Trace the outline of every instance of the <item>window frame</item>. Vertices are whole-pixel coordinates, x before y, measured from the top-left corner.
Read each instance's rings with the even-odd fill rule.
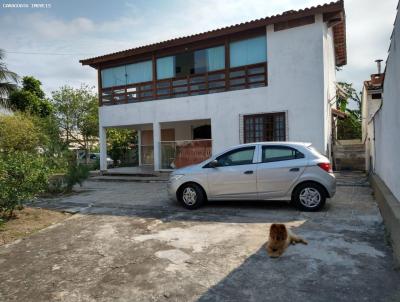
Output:
[[[219,44],[208,46],[201,47],[185,51],[178,52],[167,55],[159,56],[156,57],[155,60],[156,61],[163,58],[169,57],[173,57],[174,64],[173,69],[174,67],[173,74],[175,76],[168,78],[164,78],[160,79],[159,80],[157,72],[158,72],[157,65],[156,63],[156,81],[159,81],[173,79],[183,79],[189,76],[203,75],[216,72],[221,71],[228,69],[228,67],[226,63],[226,45],[223,43],[219,43]],[[219,47],[223,47],[224,53],[223,63],[224,67],[220,69],[212,70],[206,70],[205,72],[197,73],[196,74],[195,57],[195,52],[200,51],[206,51],[213,48],[217,48]],[[194,63],[193,69],[194,67],[194,72],[193,74],[185,75],[176,75],[176,56],[184,54],[188,54],[190,53],[194,54],[193,55]],[[208,69],[207,55],[206,58],[206,68]]]
[[[287,112],[272,112],[270,113],[261,113],[257,114],[243,115],[243,139],[244,143],[253,143],[267,141],[287,141],[287,131],[286,127],[287,123]],[[253,120],[253,124],[255,125],[255,119],[259,118],[263,118],[262,124],[267,125],[267,120],[268,116],[272,118],[272,129],[268,130],[264,129],[261,140],[250,141],[249,138],[252,137],[255,139],[257,137],[256,132],[256,128],[254,125],[252,129],[247,129],[248,125],[247,120]],[[275,117],[283,117],[283,125],[284,123],[283,129],[283,133],[281,136],[284,138],[278,140],[275,136]],[[272,133],[272,139],[269,139],[268,132]],[[248,133],[252,131],[252,136],[248,137]]]
[[[303,159],[305,158],[305,154],[301,152],[297,149],[293,147],[289,146],[281,145],[262,145],[261,148],[261,160],[260,158],[261,162],[259,163],[269,163],[286,161],[290,161],[299,159]],[[291,150],[295,152],[295,157],[293,158],[286,159],[266,160],[265,162],[264,157],[264,149],[268,149],[266,148],[275,149],[286,149]]]

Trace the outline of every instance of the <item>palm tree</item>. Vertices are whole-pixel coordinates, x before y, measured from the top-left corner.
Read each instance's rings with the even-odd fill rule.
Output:
[[[17,74],[13,72],[8,70],[6,65],[3,61],[3,60],[5,56],[4,50],[0,49],[0,105],[3,105],[5,108],[7,104],[7,99],[10,92],[14,90],[17,86],[18,79],[18,75]]]

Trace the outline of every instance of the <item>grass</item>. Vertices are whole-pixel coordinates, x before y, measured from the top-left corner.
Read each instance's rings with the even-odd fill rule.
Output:
[[[26,207],[21,210],[15,211],[14,218],[7,221],[0,219],[0,246],[14,241],[18,239],[27,237],[36,232],[58,222],[62,221],[71,216],[70,214],[42,209]]]

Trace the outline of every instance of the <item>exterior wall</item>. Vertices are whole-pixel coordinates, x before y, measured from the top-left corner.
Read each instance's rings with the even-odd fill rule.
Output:
[[[365,145],[365,153],[366,167],[366,171],[374,171],[375,163],[375,140],[374,131],[375,116],[381,106],[382,100],[380,99],[372,99],[372,92],[367,90],[367,89],[364,85],[362,93],[362,141]]]
[[[325,131],[324,136],[324,145],[330,158],[331,154],[332,128],[332,114],[331,109],[335,107],[336,101],[336,70],[335,53],[333,37],[333,32],[332,28],[328,28],[326,24],[324,24],[323,50],[324,64],[324,97],[323,102],[324,114],[322,117]]]
[[[177,141],[186,140],[192,140],[193,138],[193,128],[194,128],[205,125],[210,125],[212,121],[208,120],[193,120],[189,121],[171,122],[161,124],[162,129],[174,129],[175,133],[175,139],[173,139]],[[167,141],[167,139],[164,139],[162,135],[162,141]]]
[[[333,92],[334,69],[331,53],[325,58],[324,53],[328,50],[332,51],[331,31],[327,29],[321,15],[316,15],[316,23],[308,25],[275,32],[272,25],[267,27],[268,86],[264,87],[210,94],[129,104],[106,106],[100,107],[100,127],[127,126],[145,124],[151,124],[158,130],[160,123],[204,119],[211,119],[213,146],[213,153],[218,153],[228,147],[240,143],[239,132],[239,123],[240,115],[283,111],[287,112],[287,139],[293,141],[302,141],[311,142],[317,149],[326,154],[330,130],[330,120],[326,120],[330,113],[327,103]],[[323,66],[329,61],[331,65]]]
[[[375,171],[389,188],[398,200],[400,200],[400,159],[399,155],[400,145],[400,102],[399,98],[400,94],[400,87],[399,83],[400,73],[400,18],[398,11],[397,15],[390,48],[386,66],[385,77],[383,91],[383,98],[382,107],[375,117],[375,138],[376,158]]]

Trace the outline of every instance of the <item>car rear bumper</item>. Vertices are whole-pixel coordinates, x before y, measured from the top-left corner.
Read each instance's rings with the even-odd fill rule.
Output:
[[[327,191],[329,196],[327,197],[331,198],[334,197],[334,196],[336,192],[336,178],[333,173],[329,173],[330,178],[329,176],[328,180],[325,183],[325,187]]]

